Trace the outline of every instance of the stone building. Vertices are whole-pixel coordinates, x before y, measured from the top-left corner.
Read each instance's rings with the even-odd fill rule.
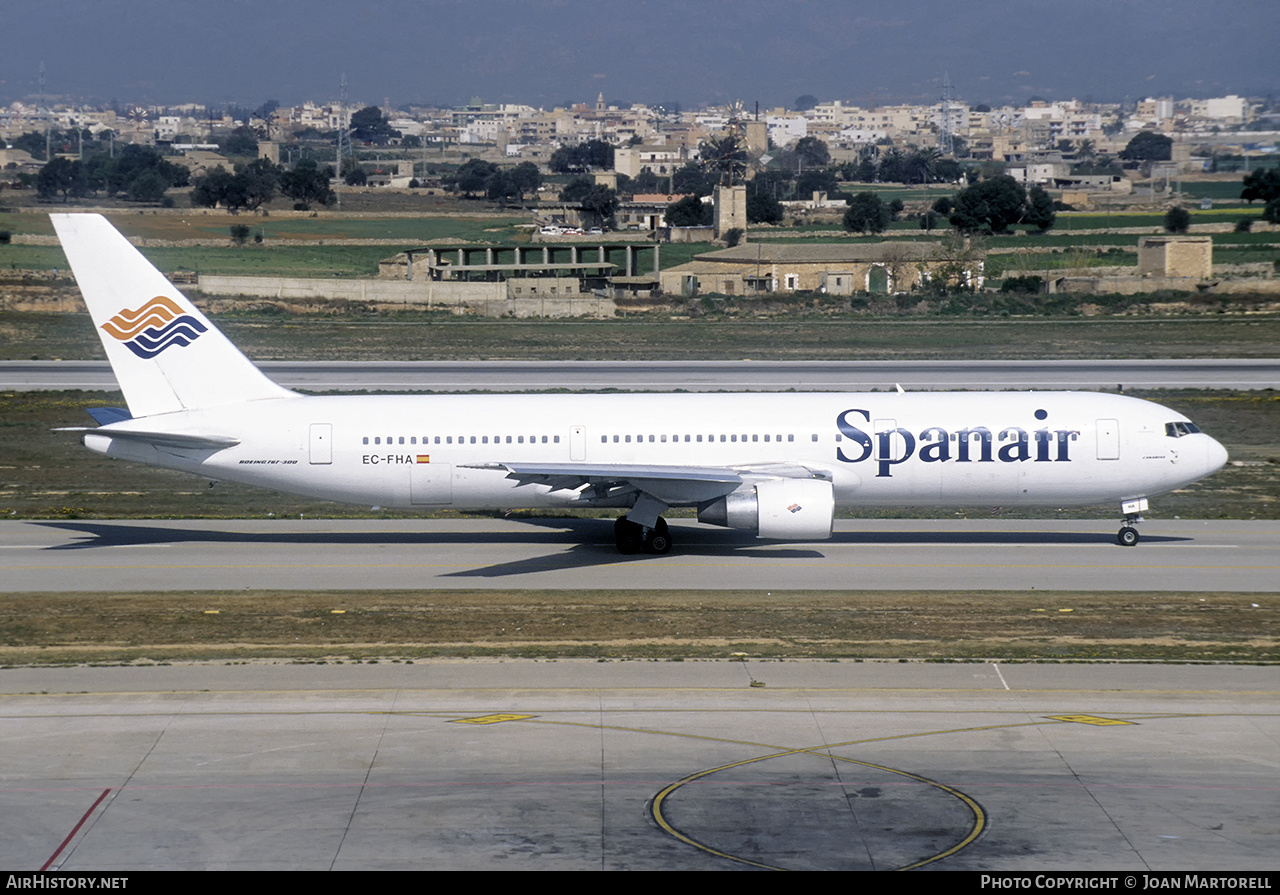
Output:
[[[686,295],[709,293],[747,296],[780,291],[806,291],[840,295],[906,292],[927,282],[937,266],[951,263],[942,247],[932,242],[849,243],[793,244],[751,243],[698,255],[693,261],[660,272],[660,287],[664,293]],[[972,261],[962,275],[975,289],[982,286],[982,260]]]
[[[1208,279],[1212,277],[1212,238],[1208,236],[1191,236],[1176,235],[1141,237],[1138,242],[1138,275],[1144,277],[1154,277]]]

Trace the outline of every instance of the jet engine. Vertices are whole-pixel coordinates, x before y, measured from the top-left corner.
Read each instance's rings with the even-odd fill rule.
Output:
[[[701,522],[741,530],[756,532],[759,538],[789,540],[810,540],[831,538],[834,513],[833,485],[830,481],[815,479],[779,479],[763,481],[700,505],[697,518]]]

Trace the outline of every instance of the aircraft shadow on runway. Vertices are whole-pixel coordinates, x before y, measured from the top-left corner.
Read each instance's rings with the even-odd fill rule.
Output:
[[[130,524],[126,522],[37,522],[40,526],[75,532],[85,536],[72,542],[44,548],[50,550],[76,550],[170,544],[216,543],[220,544],[335,545],[438,546],[459,545],[544,545],[548,551],[542,555],[450,573],[441,577],[494,577],[559,571],[641,561],[659,561],[667,557],[639,554],[625,557],[615,550],[610,519],[520,518],[521,529],[485,532],[339,531],[238,531]],[[720,530],[682,529],[677,555],[740,556],[755,559],[822,559],[824,554],[807,546],[759,542],[742,533]],[[555,550],[561,544],[569,544],[569,550]]]
[[[171,526],[136,525],[125,522],[55,521],[34,524],[84,535],[71,542],[46,548],[50,550],[76,550],[157,544],[214,543],[224,544],[441,546],[454,545],[541,545],[547,548],[546,554],[442,574],[442,577],[496,578],[638,562],[660,562],[682,557],[733,558],[764,560],[825,560],[824,545],[863,546],[918,546],[924,548],[942,546],[1114,546],[1114,538],[1103,532],[1079,531],[838,531],[830,541],[817,545],[760,541],[743,532],[673,524],[676,547],[669,556],[619,555],[612,544],[612,523],[607,519],[519,518],[520,527],[505,531],[474,532],[422,531],[270,531],[271,523],[256,531],[184,528],[179,523]],[[1144,536],[1144,543],[1176,543],[1193,539],[1174,536]],[[569,545],[567,550],[555,550],[556,545]]]

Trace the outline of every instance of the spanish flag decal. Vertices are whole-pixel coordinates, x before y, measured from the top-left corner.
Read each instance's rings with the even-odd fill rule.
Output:
[[[418,454],[416,457],[416,463],[421,464],[426,464],[430,463],[430,458],[429,454]]]

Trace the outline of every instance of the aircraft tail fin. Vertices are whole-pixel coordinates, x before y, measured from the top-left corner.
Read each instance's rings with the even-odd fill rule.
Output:
[[[52,221],[132,415],[136,418],[175,411],[191,410],[295,395],[264,376],[220,331],[100,214],[52,214]]]

